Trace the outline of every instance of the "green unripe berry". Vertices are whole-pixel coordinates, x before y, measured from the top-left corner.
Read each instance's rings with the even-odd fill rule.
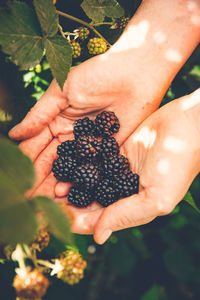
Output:
[[[88,48],[89,53],[93,55],[101,54],[105,52],[106,52],[107,48],[107,45],[105,41],[101,38],[98,38],[94,37],[96,38],[91,38],[89,41],[87,46]]]
[[[74,41],[71,41],[72,53],[72,57],[74,58],[78,58],[81,54],[81,47],[79,43]]]

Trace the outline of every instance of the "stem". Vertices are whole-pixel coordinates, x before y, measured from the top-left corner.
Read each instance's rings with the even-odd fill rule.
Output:
[[[111,45],[97,30],[90,24],[80,19],[70,15],[66,13],[64,13],[60,11],[56,10],[57,13],[62,16],[72,20],[81,24],[91,29],[92,30],[101,38],[106,42],[108,46],[112,46]]]
[[[113,22],[104,22],[102,23],[97,23],[91,24],[94,26],[108,25],[113,25]]]
[[[53,269],[55,265],[49,262],[50,261],[40,260],[38,258],[37,263],[39,264],[47,267],[51,269]]]

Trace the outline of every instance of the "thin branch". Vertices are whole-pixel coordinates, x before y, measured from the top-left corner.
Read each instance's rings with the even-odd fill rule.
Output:
[[[67,18],[79,23],[89,28],[93,31],[101,38],[106,42],[109,47],[112,45],[96,30],[91,24],[90,24],[80,19],[63,12],[57,10],[56,12],[60,15]]]

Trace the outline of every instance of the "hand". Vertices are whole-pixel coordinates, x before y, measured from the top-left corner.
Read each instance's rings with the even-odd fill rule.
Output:
[[[72,125],[75,119],[87,116],[94,118],[96,114],[104,109],[114,111],[119,119],[121,125],[120,132],[116,135],[117,141],[121,144],[137,126],[159,106],[161,100],[175,75],[199,42],[199,26],[190,22],[198,17],[197,10],[198,2],[189,10],[184,1],[170,0],[170,5],[160,0],[144,1],[120,38],[111,49],[104,54],[93,58],[72,69],[62,91],[54,80],[46,92],[22,122],[10,132],[10,137],[14,139],[26,139],[21,144],[21,148],[34,162],[37,176],[35,186],[30,194],[44,194],[50,197],[66,195],[68,186],[58,184],[51,172],[52,163],[56,156],[56,149],[59,143],[72,137]],[[169,28],[169,14],[171,26]]]
[[[74,218],[74,222],[72,228],[73,232],[84,234],[94,234],[94,238],[97,243],[104,243],[113,231],[145,224],[151,221],[158,216],[169,214],[184,196],[193,180],[200,170],[200,129],[200,121],[199,117],[200,103],[200,89],[189,95],[174,101],[164,106],[155,112],[147,119],[138,128],[121,147],[121,153],[128,157],[130,162],[132,171],[140,175],[140,185],[139,194],[122,199],[106,208],[101,208],[95,204],[87,209],[80,209],[70,206],[69,208]]]

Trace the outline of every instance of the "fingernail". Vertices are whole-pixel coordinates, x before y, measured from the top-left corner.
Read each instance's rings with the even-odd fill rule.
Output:
[[[98,243],[101,244],[105,243],[107,239],[111,236],[112,232],[110,229],[108,229],[103,232],[98,240]]]

